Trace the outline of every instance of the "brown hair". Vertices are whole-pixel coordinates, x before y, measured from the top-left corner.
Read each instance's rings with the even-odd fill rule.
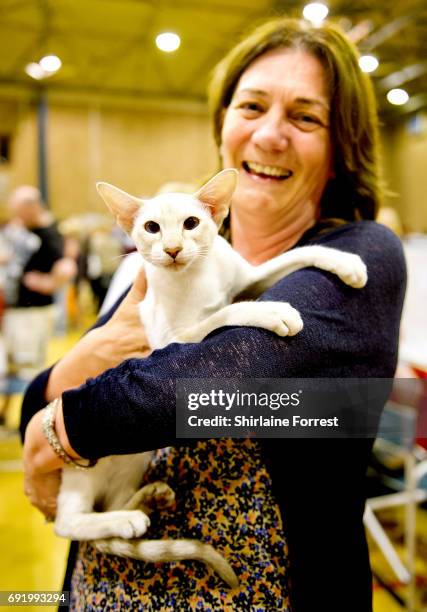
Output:
[[[375,96],[370,78],[360,70],[358,63],[358,53],[355,47],[338,27],[330,23],[314,26],[303,20],[278,18],[269,21],[258,27],[231,50],[215,68],[210,86],[210,106],[213,118],[215,141],[220,148],[224,114],[230,103],[238,82],[242,74],[254,60],[268,51],[277,48],[289,48],[303,50],[318,58],[324,67],[329,86],[331,107],[330,124],[334,155],[333,166],[335,175],[328,183],[322,197],[321,208],[321,217],[339,217],[347,220],[364,219],[374,219],[382,198],[382,188],[379,173],[378,120]]]

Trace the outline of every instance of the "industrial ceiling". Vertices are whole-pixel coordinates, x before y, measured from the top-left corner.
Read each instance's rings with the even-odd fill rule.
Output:
[[[0,0],[0,39],[3,43],[0,58],[0,97],[9,98],[32,95],[41,89],[52,95],[77,96],[82,95],[136,98],[143,100],[166,100],[203,103],[209,74],[214,65],[250,26],[263,19],[279,15],[301,16],[304,3],[292,0]],[[381,62],[373,76],[382,117],[386,120],[427,107],[427,0],[325,0],[330,10],[329,16],[340,23],[358,45],[362,53],[374,53]],[[25,66],[51,52],[62,59],[62,69],[42,82],[34,80],[25,73]],[[181,47],[174,53],[164,53],[156,48],[154,39],[161,31],[175,31],[181,38]],[[384,96],[391,87],[404,87],[410,95],[410,101],[402,107],[392,107]]]

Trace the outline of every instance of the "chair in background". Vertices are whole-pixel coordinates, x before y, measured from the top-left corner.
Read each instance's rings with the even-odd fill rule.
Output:
[[[427,490],[419,487],[421,480],[427,473],[427,451],[416,443],[418,412],[416,407],[400,404],[393,402],[388,402],[383,415],[375,448],[380,453],[391,457],[403,466],[403,480],[382,475],[383,484],[396,492],[389,493],[368,499],[366,505],[364,520],[365,526],[383,554],[399,581],[407,585],[406,609],[410,612],[414,611],[415,601],[415,570],[416,548],[416,510],[417,504],[427,500]],[[405,506],[404,533],[405,561],[401,560],[393,544],[375,515],[376,511],[397,506]]]

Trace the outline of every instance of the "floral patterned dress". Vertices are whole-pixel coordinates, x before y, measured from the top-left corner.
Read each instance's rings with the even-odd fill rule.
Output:
[[[97,611],[116,610],[141,610],[149,612],[171,612],[231,610],[256,612],[290,611],[287,575],[287,549],[278,508],[272,495],[271,480],[262,461],[257,443],[251,440],[216,439],[199,442],[195,447],[168,448],[157,451],[150,469],[145,476],[144,483],[159,480],[166,481],[176,494],[176,507],[151,514],[151,525],[147,534],[148,539],[191,538],[211,544],[226,557],[239,578],[240,586],[236,589],[229,589],[211,568],[198,561],[188,561],[153,564],[99,553],[88,543],[81,543],[72,581],[71,610]]]

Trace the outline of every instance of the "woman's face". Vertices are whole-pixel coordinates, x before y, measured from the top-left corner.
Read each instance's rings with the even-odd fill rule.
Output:
[[[281,48],[270,51],[256,59],[241,76],[224,118],[221,151],[224,167],[236,167],[239,172],[239,183],[233,199],[233,206],[241,206],[247,209],[259,210],[260,206],[268,211],[287,210],[301,211],[308,208],[317,216],[321,197],[327,182],[332,174],[332,149],[329,126],[329,96],[324,70],[319,60],[305,51]]]

